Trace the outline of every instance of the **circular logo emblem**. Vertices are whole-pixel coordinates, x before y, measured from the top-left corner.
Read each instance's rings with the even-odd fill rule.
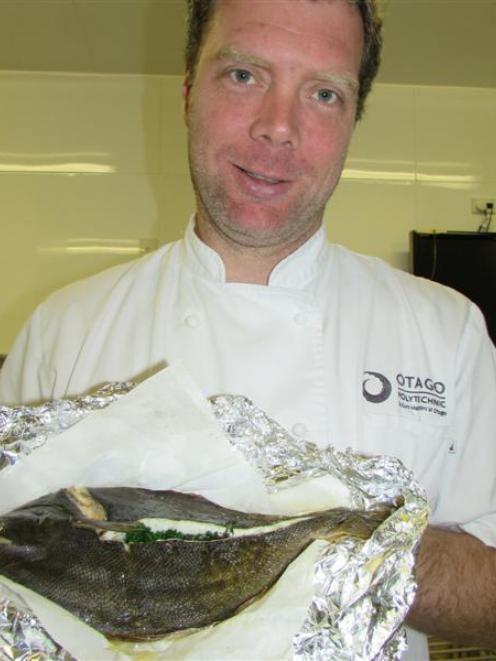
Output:
[[[387,400],[391,394],[392,388],[390,381],[383,375],[379,373],[371,371],[364,372],[364,377],[362,389],[363,395],[366,400],[373,403],[381,403]]]

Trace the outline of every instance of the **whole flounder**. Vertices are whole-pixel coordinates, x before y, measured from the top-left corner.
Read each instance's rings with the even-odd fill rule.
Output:
[[[221,507],[201,497],[177,492],[127,488],[73,488],[50,494],[0,517],[0,573],[50,599],[109,637],[132,640],[154,639],[177,630],[203,627],[230,617],[274,584],[289,564],[315,539],[336,540],[344,535],[366,539],[391,512],[385,510],[366,512],[343,509],[335,509],[292,517],[249,514]],[[108,539],[108,530],[133,531],[142,529],[141,519],[207,523],[215,529],[226,526],[225,536],[217,539],[169,539],[144,543],[129,543]]]

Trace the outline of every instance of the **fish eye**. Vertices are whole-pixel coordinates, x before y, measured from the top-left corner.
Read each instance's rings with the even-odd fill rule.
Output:
[[[252,74],[247,69],[237,68],[230,71],[229,74],[232,80],[237,83],[244,84],[253,84],[253,78]]]

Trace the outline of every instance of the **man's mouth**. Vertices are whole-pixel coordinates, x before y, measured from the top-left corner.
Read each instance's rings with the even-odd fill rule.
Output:
[[[249,170],[237,165],[236,167],[244,173],[253,178],[270,184],[274,184],[289,183],[288,180],[278,178],[266,175]]]

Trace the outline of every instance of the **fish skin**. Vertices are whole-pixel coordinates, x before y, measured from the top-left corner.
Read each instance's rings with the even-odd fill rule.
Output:
[[[117,541],[101,541],[97,533],[98,524],[79,527],[88,522],[65,489],[32,502],[0,518],[0,573],[53,601],[108,637],[131,640],[151,640],[179,630],[203,627],[228,618],[272,586],[290,563],[315,539],[333,540],[345,535],[365,539],[390,514],[389,510],[362,512],[342,508],[307,514],[304,518],[249,514],[221,507],[199,496],[174,492],[127,488],[87,489],[103,508],[109,521],[134,523],[138,518],[185,519],[223,524],[235,521],[236,528],[247,528],[289,520],[289,526],[266,532],[211,541],[186,541],[178,539],[147,543],[124,544]]]

